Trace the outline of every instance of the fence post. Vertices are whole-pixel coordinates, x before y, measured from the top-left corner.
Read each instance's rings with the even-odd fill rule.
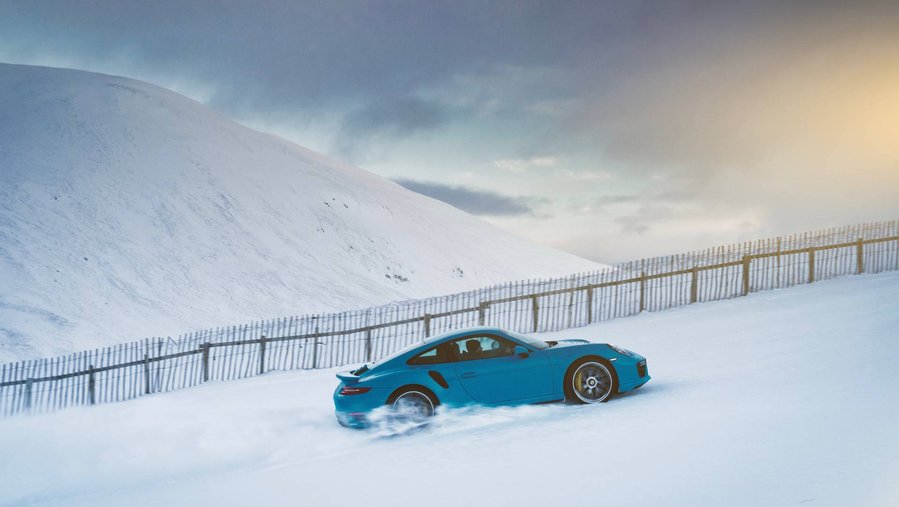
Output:
[[[586,293],[587,305],[587,324],[591,324],[593,321],[593,298],[594,288],[590,286],[586,289],[587,295]]]
[[[96,400],[95,397],[95,374],[93,365],[90,365],[88,371],[88,381],[89,401],[90,405],[94,405]]]
[[[265,362],[266,342],[266,338],[263,334],[260,338],[260,355],[259,374],[262,375],[265,371]]]
[[[781,285],[781,250],[782,242],[781,237],[777,237],[777,242],[776,268],[776,278],[775,287],[780,289]]]
[[[743,296],[748,295],[750,291],[750,271],[751,255],[744,255],[742,261],[742,274]]]
[[[424,314],[423,318],[424,336],[429,338],[430,334],[430,329],[431,315],[429,314]]]
[[[489,302],[481,302],[479,305],[479,309],[478,326],[484,326],[486,321],[486,311],[489,305]]]
[[[536,296],[531,296],[532,304],[533,331],[533,332],[537,333],[539,326],[539,305],[538,300]]]
[[[691,304],[696,303],[698,299],[698,269],[694,266],[691,271],[690,301]]]
[[[863,244],[864,246],[863,238],[858,238],[857,243],[857,274],[862,274],[864,271]]]
[[[150,375],[149,356],[145,352],[144,359],[144,376],[145,390],[145,394],[150,394]]]
[[[372,348],[372,332],[371,328],[367,328],[365,334],[365,348],[366,362],[371,362]]]
[[[25,385],[25,408],[27,412],[31,412],[32,402],[32,394],[33,378],[27,378]]]
[[[647,306],[645,305],[646,299],[646,274],[644,270],[641,274],[640,279],[639,308],[639,312],[643,312]]]
[[[808,264],[809,268],[808,273],[808,283],[812,283],[815,282],[815,247],[809,247],[808,252]]]
[[[209,367],[210,345],[208,342],[201,345],[202,352],[203,370],[203,380],[204,382],[209,380]]]
[[[317,369],[318,351],[318,347],[319,343],[318,342],[319,326],[318,322],[317,317],[313,317],[314,321],[316,322],[315,327],[313,338],[313,354],[312,369]]]
[[[567,307],[567,319],[566,328],[570,328],[573,318],[573,310],[574,296],[575,292],[574,289],[575,279],[573,276],[570,278],[570,282],[568,294],[569,299]]]

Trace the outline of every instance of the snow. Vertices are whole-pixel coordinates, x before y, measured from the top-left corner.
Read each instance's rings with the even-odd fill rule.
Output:
[[[197,330],[278,317],[355,309],[398,300],[452,293],[517,279],[557,276],[598,269],[604,266],[522,240],[445,204],[407,190],[386,179],[330,159],[279,138],[249,129],[173,92],[136,80],[71,70],[0,64],[0,362],[53,355],[156,336],[172,336]]]
[[[120,403],[0,421],[0,505],[132,506],[155,505],[430,505],[625,505],[756,506],[760,505],[899,506],[899,372],[899,272],[843,278],[726,301],[699,304],[546,335],[609,341],[646,355],[653,380],[643,388],[599,406],[550,405],[492,409],[451,410],[438,416],[431,428],[411,434],[389,437],[382,431],[351,431],[336,425],[331,400],[335,371],[279,372],[241,381],[207,384],[197,388]]]

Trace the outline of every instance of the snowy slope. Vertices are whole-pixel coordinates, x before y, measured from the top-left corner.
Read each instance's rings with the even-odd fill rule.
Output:
[[[346,430],[335,424],[330,396],[336,382],[332,371],[275,373],[238,382],[218,383],[123,403],[68,410],[46,415],[0,420],[0,505],[118,506],[185,505],[443,506],[475,505],[782,506],[899,506],[899,372],[899,272],[846,278],[618,320],[544,337],[582,337],[621,344],[647,355],[653,380],[641,389],[600,406],[583,407],[559,405],[453,411],[439,415],[432,429],[388,439],[378,433]]]
[[[340,163],[273,136],[248,129],[184,97],[152,85],[128,79],[72,70],[0,64],[0,362],[143,338],[288,315],[348,309],[475,288],[507,280],[566,274],[601,267],[585,260],[524,241],[442,203],[411,192],[383,178]]]

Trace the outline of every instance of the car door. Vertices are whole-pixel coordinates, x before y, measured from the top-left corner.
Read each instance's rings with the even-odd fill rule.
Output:
[[[455,363],[457,377],[468,394],[479,403],[491,404],[529,400],[549,396],[552,391],[550,362],[540,353],[529,353],[526,358],[515,354],[516,343],[496,335],[472,335],[456,341],[461,352],[459,362]]]

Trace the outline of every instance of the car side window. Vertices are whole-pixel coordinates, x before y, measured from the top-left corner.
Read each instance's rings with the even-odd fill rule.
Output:
[[[431,364],[439,362],[436,348],[433,348],[417,356],[410,361],[411,364]]]
[[[460,356],[457,343],[455,342],[446,342],[429,349],[410,360],[408,364],[434,364],[458,361]]]
[[[464,361],[509,356],[514,355],[514,344],[507,340],[498,337],[490,336],[470,336],[455,341],[458,345],[460,352],[460,360]]]

